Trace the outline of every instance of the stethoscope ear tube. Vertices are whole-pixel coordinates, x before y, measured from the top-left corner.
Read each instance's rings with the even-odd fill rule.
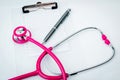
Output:
[[[79,30],[76,32],[72,34],[58,43],[52,48],[55,48],[62,44],[66,41],[71,38],[77,34],[86,30],[91,30],[89,29],[97,30],[101,35],[101,37],[105,44],[108,45],[109,48],[110,46],[113,52],[111,57],[103,62],[99,64],[85,69],[75,72],[68,74],[71,76],[76,75],[78,73],[86,71],[100,66],[105,64],[111,60],[112,60],[115,55],[115,48],[114,47],[109,40],[105,34],[103,34],[103,32],[99,29],[95,27],[86,27],[88,28],[84,28],[80,30]],[[51,72],[51,73],[56,74],[61,74],[59,73],[55,73]],[[51,71],[50,69],[49,71]]]

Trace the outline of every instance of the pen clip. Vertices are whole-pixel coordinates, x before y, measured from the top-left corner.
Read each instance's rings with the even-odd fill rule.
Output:
[[[28,13],[34,11],[35,11],[41,8],[45,9],[57,9],[58,7],[57,2],[44,3],[38,2],[36,4],[24,6],[22,8],[23,13]],[[48,8],[48,7],[49,7],[50,8]]]

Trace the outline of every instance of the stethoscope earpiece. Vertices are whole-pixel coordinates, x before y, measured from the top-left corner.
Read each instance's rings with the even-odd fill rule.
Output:
[[[16,29],[15,27],[12,38],[14,42],[21,44],[26,43],[28,41],[27,37],[31,37],[31,32],[28,30],[23,26],[18,26]]]

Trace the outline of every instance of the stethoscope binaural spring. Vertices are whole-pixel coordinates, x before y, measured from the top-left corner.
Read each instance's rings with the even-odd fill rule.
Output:
[[[96,30],[101,34],[102,39],[105,43],[107,46],[108,44],[109,48],[110,46],[113,52],[110,58],[107,60],[99,64],[85,69],[75,72],[69,74],[69,76],[76,75],[78,73],[86,71],[100,66],[103,65],[111,60],[112,60],[115,55],[115,48],[114,47],[109,40],[108,40],[106,35],[104,34],[103,33],[101,30],[95,27],[86,27],[88,28],[84,28],[80,30],[79,30],[76,32],[70,35],[55,45],[53,46],[53,50],[54,49],[65,42],[66,41],[71,38],[77,34],[86,30],[91,30],[89,29]],[[52,72],[50,73],[56,74],[54,75],[58,75],[61,73],[55,73],[50,70],[49,69],[48,70]]]
[[[82,29],[72,34],[57,44],[55,46],[47,48],[48,47],[46,47],[41,43],[40,43],[32,38],[31,37],[31,32],[23,26],[18,26],[20,27],[15,28],[15,30],[14,30],[12,38],[14,42],[21,44],[25,43],[29,41],[33,43],[38,46],[44,50],[42,54],[41,54],[37,60],[36,65],[36,70],[22,75],[9,79],[10,80],[19,80],[33,76],[38,75],[45,79],[50,80],[67,80],[67,77],[72,76],[78,73],[88,70],[95,68],[104,64],[108,62],[112,59],[113,59],[113,58],[115,54],[115,50],[111,43],[110,42],[100,29],[94,27],[90,27]],[[103,40],[107,46],[108,45],[113,51],[113,53],[111,57],[107,60],[102,63],[99,64],[86,69],[71,73],[66,73],[66,72],[62,64],[58,58],[56,56],[51,50],[55,48],[72,37],[77,34],[83,31],[87,30],[89,29],[93,29],[99,31]],[[46,74],[42,72],[41,65],[42,60],[48,53],[55,61],[60,69],[61,73],[59,73],[59,74],[55,76],[51,76]]]

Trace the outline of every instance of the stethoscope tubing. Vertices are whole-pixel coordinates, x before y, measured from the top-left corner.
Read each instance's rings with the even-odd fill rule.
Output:
[[[115,48],[114,47],[107,38],[106,35],[104,35],[102,31],[99,29],[95,27],[86,27],[88,28],[84,28],[80,30],[79,30],[76,32],[70,35],[61,41],[57,43],[57,44],[53,46],[53,50],[54,49],[69,39],[75,35],[86,30],[98,30],[96,31],[100,32],[102,39],[105,43],[106,45],[110,46],[113,51],[113,53],[111,57],[103,62],[97,65],[93,66],[89,68],[84,69],[76,72],[70,73],[68,73],[70,77],[71,76],[76,75],[78,73],[86,71],[100,66],[103,65],[111,60],[112,60],[115,55]],[[50,73],[56,74],[54,75],[58,75],[61,73],[55,73],[51,71],[52,70],[48,70],[52,72]]]
[[[67,80],[68,75],[65,71],[63,66],[60,61],[51,50],[52,50],[52,47],[48,48],[50,49],[47,48],[42,44],[32,38],[31,39],[31,34],[29,30],[28,31],[25,27],[21,26],[20,26],[18,27],[14,30],[14,33],[16,33],[16,30],[20,28],[24,28],[22,29],[26,30],[23,34],[16,34],[18,35],[13,34],[12,39],[17,43],[21,44],[26,43],[26,41],[29,41],[33,43],[43,49],[44,51],[39,57],[36,64],[36,70],[32,72],[25,74],[12,78],[8,79],[11,80],[19,80],[32,76],[36,76],[34,75],[40,74],[38,75],[45,79],[52,80],[61,80],[59,79]],[[55,61],[60,69],[62,75],[56,76],[50,76],[43,73],[41,69],[40,64],[42,60],[46,54],[49,54]],[[26,37],[26,40],[25,39],[21,40],[19,40],[19,37],[24,37],[22,36]],[[14,39],[14,35],[17,36],[18,36],[18,40],[16,40]],[[24,33],[26,33],[29,32],[29,36],[27,37]]]
[[[14,31],[14,33],[12,37],[14,41],[15,42],[21,44],[28,42],[28,41],[31,42],[44,50],[40,56],[38,58],[36,64],[36,69],[35,71],[24,74],[10,79],[8,80],[18,80],[26,78],[33,76],[38,75],[45,79],[52,80],[62,80],[60,79],[65,80],[67,80],[67,77],[74,75],[78,73],[92,69],[100,66],[108,62],[113,59],[113,58],[115,55],[115,49],[108,39],[107,39],[106,35],[104,35],[102,31],[99,29],[95,27],[90,27],[82,29],[72,34],[66,38],[64,39],[60,42],[55,45],[55,46],[47,48],[48,47],[46,47],[41,43],[37,41],[32,38],[31,37],[31,32],[24,27],[22,26],[17,27]],[[99,31],[101,34],[101,36],[106,45],[110,46],[112,48],[113,52],[112,56],[110,58],[103,62],[97,65],[93,66],[89,68],[88,68],[75,72],[69,74],[65,72],[65,70],[61,62],[60,61],[52,51],[52,50],[67,40],[73,36],[79,33],[80,32],[85,31],[83,30],[87,30],[89,29],[93,29]],[[61,73],[57,73],[57,75],[55,76],[46,75],[46,74],[42,72],[41,65],[42,60],[48,53],[55,61],[60,69]],[[18,29],[21,28],[22,28],[26,31],[21,34],[17,34],[16,31]],[[28,32],[29,34],[29,36],[24,35]],[[14,39],[14,36],[17,36],[17,40]],[[25,40],[24,38],[25,36]]]
[[[40,63],[45,55],[49,54],[55,61],[59,67],[62,73],[63,79],[65,79],[66,80],[66,78],[68,76],[67,73],[65,72],[64,68],[61,62],[60,61],[55,55],[53,52],[50,51],[52,50],[52,47],[49,48],[49,49],[45,47],[44,45],[36,41],[36,40],[33,39],[31,37],[28,37],[29,41],[35,44],[44,50],[44,52],[41,54],[41,56],[38,58],[37,65],[36,65],[38,70],[41,70],[39,71],[40,72],[42,73],[42,75],[45,75],[41,77],[45,78],[45,79],[55,79],[56,78],[56,79],[60,79],[58,76],[56,77],[54,76],[54,78],[53,78],[53,76],[48,76],[42,73],[42,70],[40,69],[40,66],[39,65],[40,65]],[[49,50],[49,49],[51,49]],[[42,55],[42,54],[44,54]],[[43,56],[41,57],[41,56]],[[51,78],[50,77],[51,77]],[[62,79],[62,78],[61,78]]]

